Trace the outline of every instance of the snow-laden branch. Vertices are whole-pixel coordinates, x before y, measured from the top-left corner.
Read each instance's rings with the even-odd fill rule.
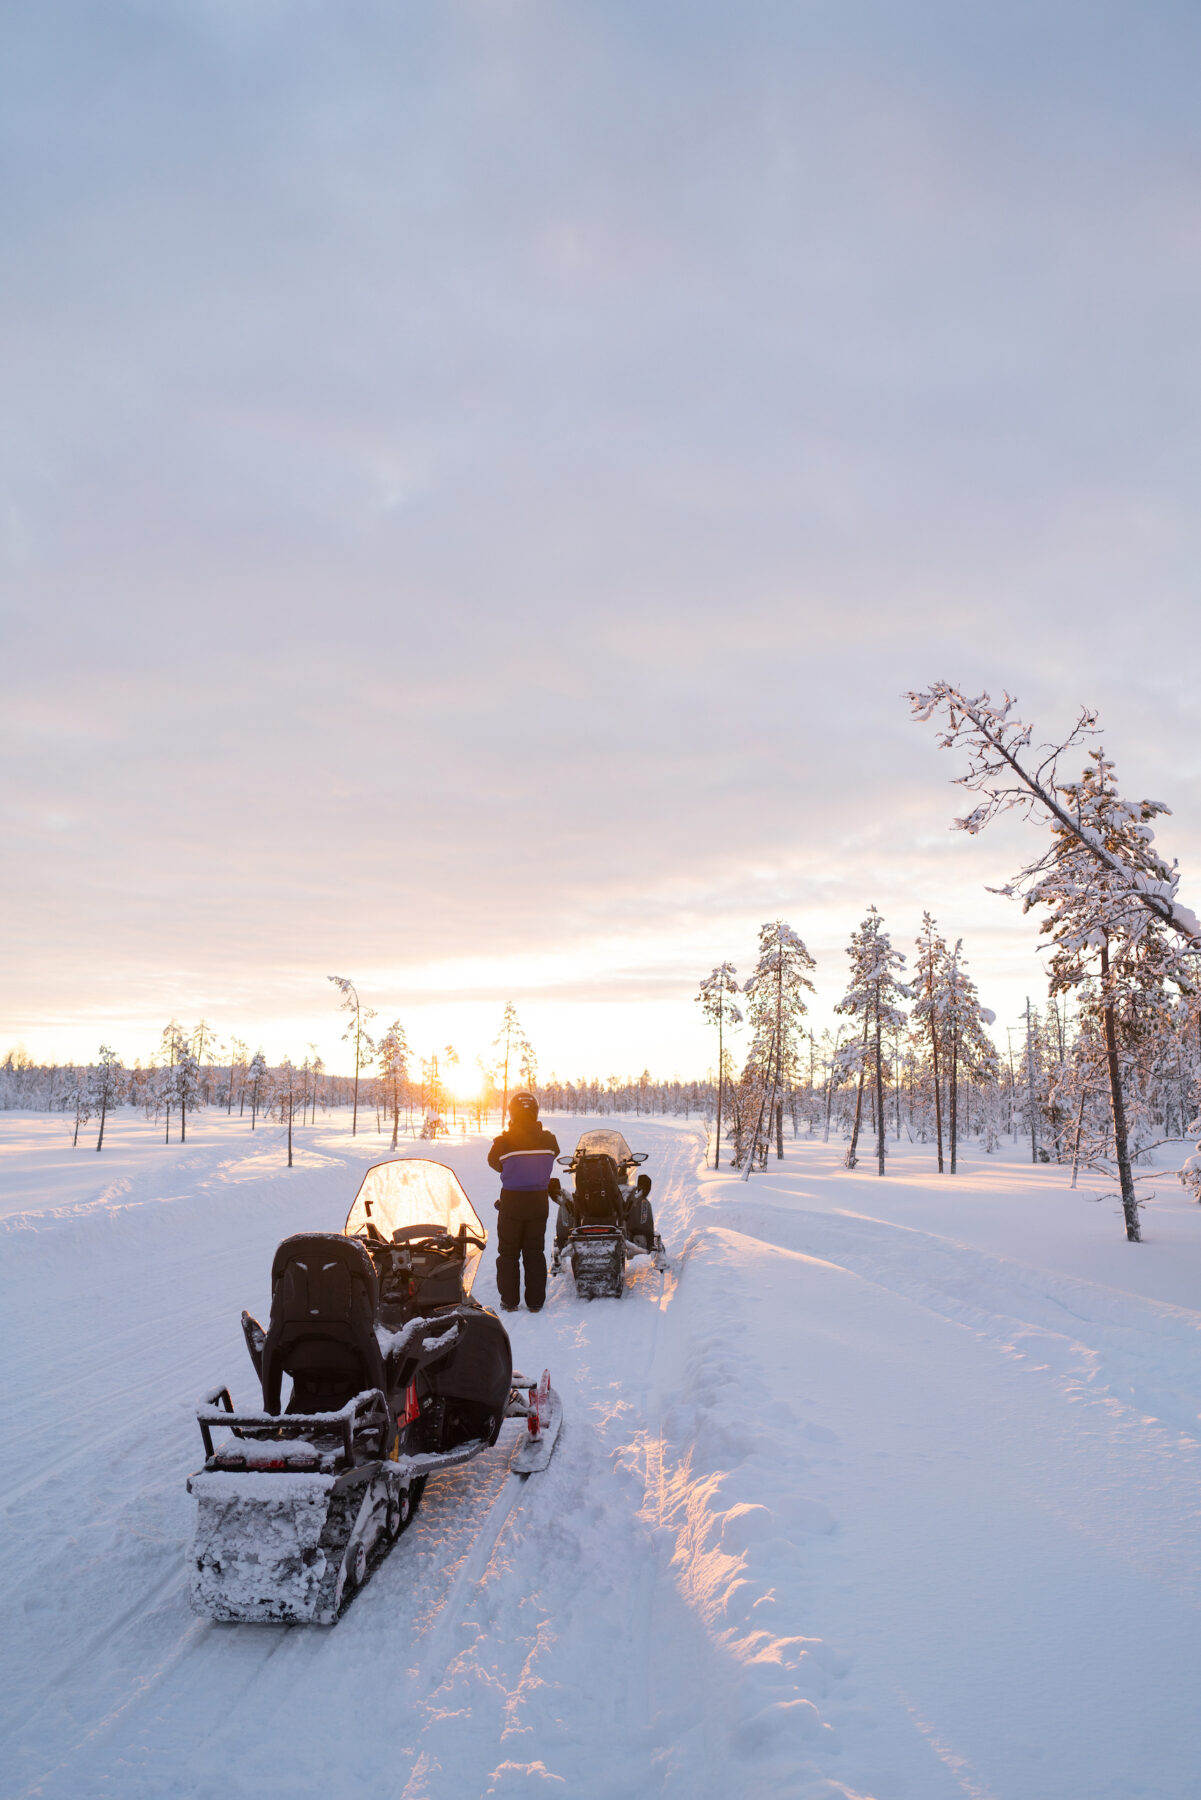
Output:
[[[1034,729],[1015,714],[1016,699],[1006,692],[998,704],[987,693],[971,697],[946,682],[935,682],[927,691],[907,693],[914,719],[924,723],[941,714],[947,719],[938,736],[939,748],[966,750],[969,758],[967,773],[955,778],[956,785],[984,795],[983,803],[953,822],[953,828],[975,835],[1002,811],[1017,810],[1027,817],[1058,826],[1118,883],[1110,898],[1131,900],[1182,939],[1191,953],[1201,952],[1201,921],[1175,897],[1178,879],[1174,863],[1170,868],[1149,849],[1154,835],[1145,822],[1152,816],[1171,810],[1161,802],[1120,803],[1131,836],[1149,848],[1144,868],[1113,850],[1101,835],[1065,802],[1066,787],[1059,779],[1060,758],[1097,732],[1097,714],[1084,707],[1066,738],[1056,745],[1042,745],[1029,758]],[[1025,875],[1039,873],[1046,859],[1039,859]],[[1014,894],[1017,883],[993,891]]]

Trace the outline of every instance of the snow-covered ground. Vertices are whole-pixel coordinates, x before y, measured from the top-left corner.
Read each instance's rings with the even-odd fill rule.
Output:
[[[304,1133],[295,1169],[283,1167],[279,1131],[202,1115],[182,1148],[122,1115],[102,1156],[71,1148],[63,1119],[0,1114],[0,1313],[3,1323],[0,1793],[70,1800],[373,1795],[395,1800],[472,1800],[476,1796],[721,1796],[895,1800],[1194,1800],[1201,1758],[1201,1212],[1167,1176],[1146,1218],[1147,1244],[1126,1246],[1114,1205],[1009,1151],[938,1181],[927,1148],[899,1146],[885,1180],[840,1168],[841,1146],[801,1139],[750,1184],[703,1169],[700,1127],[624,1120],[634,1146],[647,1149],[672,1274],[637,1267],[623,1300],[582,1304],[561,1277],[543,1314],[510,1321],[518,1364],[550,1369],[566,1403],[565,1430],[550,1470],[522,1485],[505,1479],[510,1442],[429,1487],[416,1523],[334,1629],[215,1626],[188,1613],[185,1565],[193,1510],[183,1480],[200,1459],[194,1402],[217,1379],[249,1402],[257,1392],[238,1326],[242,1305],[265,1316],[270,1253],[289,1230],[339,1227],[364,1167],[388,1151],[373,1130],[353,1142],[342,1118]],[[437,1146],[492,1223],[486,1142],[473,1138]],[[475,1291],[495,1297],[490,1255]],[[589,1121],[557,1122],[565,1144]]]

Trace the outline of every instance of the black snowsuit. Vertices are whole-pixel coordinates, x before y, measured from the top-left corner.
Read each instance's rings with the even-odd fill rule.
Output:
[[[488,1156],[488,1164],[503,1177],[498,1209],[496,1278],[502,1305],[516,1308],[521,1298],[521,1269],[524,1265],[525,1302],[531,1311],[539,1311],[545,1300],[547,1277],[545,1234],[549,1208],[548,1184],[559,1148],[556,1138],[537,1121],[512,1125],[494,1140]]]

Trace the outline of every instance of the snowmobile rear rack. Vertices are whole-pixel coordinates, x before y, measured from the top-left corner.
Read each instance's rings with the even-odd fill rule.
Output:
[[[332,1472],[341,1456],[346,1467],[355,1464],[355,1437],[377,1437],[376,1454],[380,1453],[389,1430],[387,1402],[378,1388],[360,1393],[335,1412],[274,1415],[260,1411],[235,1412],[228,1388],[222,1385],[204,1396],[196,1414],[206,1454],[206,1467],[226,1469],[287,1469]],[[247,1448],[234,1452],[225,1445],[215,1451],[212,1436],[213,1428],[226,1428]],[[320,1450],[307,1439],[314,1435],[341,1437],[340,1448]],[[292,1440],[301,1440],[292,1450],[284,1447]]]

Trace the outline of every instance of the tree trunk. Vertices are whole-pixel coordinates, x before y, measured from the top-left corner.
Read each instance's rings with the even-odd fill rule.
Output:
[[[878,1131],[878,1175],[883,1176],[885,1172],[886,1138],[886,1120],[884,1102],[882,1059],[882,1033],[879,1010],[879,1005],[877,1000],[875,1043],[876,1064],[875,1079],[877,1123]]]
[[[743,1177],[745,1182],[748,1178],[756,1158],[763,1129],[764,1114],[768,1104],[768,1088],[766,1073],[762,1082],[760,1101],[754,1127],[746,1153]],[[769,1113],[768,1122],[768,1141],[770,1141],[771,1118]],[[762,1163],[766,1164],[766,1146]],[[774,1106],[774,1090],[771,1104]]]
[[[294,1106],[292,1090],[289,1086],[288,1103],[288,1168],[293,1167],[293,1116]]]
[[[933,1006],[931,1006],[930,1022],[937,1147],[937,1166],[939,1175],[944,1173],[943,1132],[940,1077],[938,1051],[938,1039]]]
[[[827,1144],[829,1140],[832,1098],[834,1083],[834,1074],[841,1037],[841,1029],[836,1035],[836,1037],[831,1057],[826,1086],[824,1127],[823,1142]]]
[[[100,1124],[96,1149],[98,1153],[102,1147],[105,1126],[107,1105],[107,1087],[102,1087]]]
[[[1111,1099],[1115,1151],[1128,1242],[1141,1242],[1141,1232],[1129,1154],[1126,1122],[1117,1043],[1115,1011],[1111,997],[1106,999],[1103,1010]],[[1107,942],[1103,941],[1101,949],[1101,970],[1103,990],[1108,994],[1109,955]]]
[[[1034,1084],[1034,1068],[1029,997],[1027,997],[1026,1008],[1027,1036],[1027,1098],[1031,1144],[1032,1165],[1038,1162],[1037,1148],[1037,1123]]]
[[[958,1105],[957,1070],[957,1027],[953,1027],[952,1034],[949,1102],[950,1172],[954,1175],[957,1171]]]
[[[716,1119],[716,1135],[714,1167],[715,1171],[720,1165],[721,1135],[724,1087],[724,1051],[723,1028],[724,1002],[722,996],[719,992],[719,1062]]]
[[[1087,1089],[1082,1085],[1077,1114],[1074,1141],[1072,1164],[1072,1173],[1070,1187],[1075,1190],[1077,1184],[1082,1127],[1082,1120]]]
[[[863,1053],[866,1049],[868,1038],[868,1024],[866,1018],[861,1048],[860,1066],[858,1077],[856,1103],[851,1141],[846,1156],[845,1163],[848,1168],[855,1168],[857,1159],[856,1154],[861,1122],[863,1091],[865,1080],[865,1058]]]
[[[398,1094],[397,1083],[394,1078],[392,1086],[393,1129],[391,1143],[391,1150],[396,1151],[398,1138]]]
[[[777,1159],[782,1160],[784,1155],[783,1134],[783,1102],[778,1100],[776,1108],[776,1137]]]

